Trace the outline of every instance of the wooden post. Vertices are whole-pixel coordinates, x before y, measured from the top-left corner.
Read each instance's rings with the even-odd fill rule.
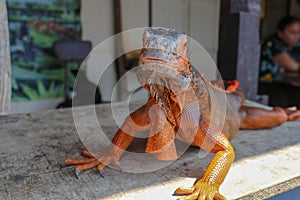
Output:
[[[152,0],[148,0],[148,26],[151,27],[152,27],[152,4],[153,4]]]
[[[122,32],[122,20],[121,13],[122,15],[121,8],[121,1],[119,0],[113,0],[113,4],[114,22],[114,34],[117,34]],[[125,62],[126,60],[125,55],[122,55],[117,58],[115,64],[116,64],[117,76],[118,81],[126,72],[125,66]],[[127,90],[128,92],[127,86],[126,88],[127,83],[121,83],[123,84],[118,84],[120,85],[118,89],[119,96],[119,100],[126,100],[126,97],[128,93]],[[119,55],[120,52],[123,52],[123,44],[122,37],[120,36],[118,37],[116,37],[115,44],[116,55]],[[125,76],[124,78],[123,76],[122,81],[127,82]]]
[[[8,21],[7,15],[6,0],[0,0],[0,115],[8,113],[10,111],[11,91],[11,62],[10,57],[9,42]]]
[[[228,80],[236,79],[240,81],[241,85],[241,88],[245,94],[246,98],[255,101],[257,97],[258,79],[259,67],[260,51],[259,28],[260,13],[261,5],[260,6],[261,0],[221,0],[220,22],[219,37],[218,66],[220,72],[223,79]]]

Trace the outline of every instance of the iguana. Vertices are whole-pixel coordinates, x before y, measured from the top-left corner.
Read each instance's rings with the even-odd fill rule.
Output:
[[[236,80],[224,90],[215,84],[204,81],[200,73],[190,64],[187,44],[188,40],[187,35],[178,31],[159,28],[146,28],[143,37],[143,48],[139,56],[139,65],[137,71],[138,80],[141,84],[150,94],[147,104],[139,108],[128,116],[122,126],[117,132],[112,140],[112,144],[105,154],[94,154],[85,150],[81,153],[89,158],[66,159],[65,164],[70,165],[77,165],[75,170],[77,178],[82,171],[95,167],[99,169],[100,175],[104,176],[104,168],[109,164],[118,165],[120,157],[132,141],[136,132],[145,129],[150,126],[150,134],[147,143],[146,152],[154,154],[159,160],[174,160],[178,157],[174,140],[178,139],[189,144],[199,147],[215,155],[200,179],[192,187],[179,187],[174,194],[188,195],[179,199],[212,199],[225,200],[224,196],[219,193],[219,188],[224,180],[235,157],[235,153],[230,141],[237,133],[239,129],[260,129],[273,127],[281,124],[289,120],[296,120],[300,118],[300,111],[296,109],[275,107],[271,110],[245,106],[243,93],[237,88]],[[212,109],[210,99],[211,91],[217,95],[226,95],[225,121],[223,127],[219,127],[211,116]]]

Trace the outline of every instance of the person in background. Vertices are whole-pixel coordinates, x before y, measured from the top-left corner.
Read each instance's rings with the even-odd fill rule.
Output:
[[[292,106],[294,105],[300,108],[300,65],[299,61],[300,57],[300,23],[299,19],[293,16],[287,16],[278,22],[277,32],[265,41],[262,46],[261,53],[259,80],[259,94],[267,94],[269,97],[269,105],[274,106]]]

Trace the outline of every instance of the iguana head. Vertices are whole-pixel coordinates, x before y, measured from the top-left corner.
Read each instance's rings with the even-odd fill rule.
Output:
[[[187,45],[188,40],[187,35],[179,31],[159,28],[146,28],[143,37],[143,48],[141,51],[139,58],[139,66],[137,70],[138,81],[146,88],[158,103],[166,109],[169,109],[170,97],[171,93],[176,94],[183,92],[188,88],[191,80],[191,72],[189,60],[189,55]]]

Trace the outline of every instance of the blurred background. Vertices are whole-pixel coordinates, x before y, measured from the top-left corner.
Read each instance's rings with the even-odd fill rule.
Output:
[[[226,22],[226,13],[229,9],[233,13],[250,13],[253,17],[249,20],[244,21],[249,29],[257,27],[253,33],[258,35],[257,47],[270,35],[275,32],[278,21],[284,16],[293,15],[300,17],[300,12],[299,0],[248,0],[238,1],[234,1],[218,0],[122,0],[118,1],[104,0],[6,0],[7,7],[11,62],[11,106],[10,113],[33,112],[49,109],[54,109],[71,97],[65,95],[74,95],[72,89],[76,75],[81,74],[85,81],[97,90],[99,94],[96,98],[90,97],[98,103],[124,100],[121,94],[112,95],[113,89],[119,77],[132,66],[136,64],[137,51],[128,53],[121,62],[112,63],[109,68],[104,68],[99,64],[103,58],[115,55],[116,45],[103,51],[94,47],[116,33],[136,28],[149,26],[170,28],[181,30],[200,43],[219,66],[220,60],[228,59],[221,44],[230,33],[225,33],[221,28]],[[83,71],[78,71],[78,60],[67,60],[59,59],[53,48],[56,43],[62,40],[90,41],[91,49],[96,48],[92,56],[89,57],[87,65]],[[138,85],[134,73],[126,79],[125,92],[129,92]],[[207,79],[212,80],[217,79],[217,72],[211,69],[209,65],[202,66]],[[133,44],[132,40],[122,39],[120,48],[130,49]],[[65,94],[66,76],[66,63],[68,63],[68,75],[67,80],[71,93]],[[105,75],[98,81],[99,77],[95,77],[95,71],[105,71]],[[192,63],[197,57],[197,53],[190,49]],[[250,90],[248,97],[252,100],[260,99],[252,94]],[[251,81],[257,85],[258,79],[256,73]],[[148,98],[143,92],[138,95],[138,99]],[[244,41],[242,34],[236,34],[237,40]],[[240,70],[238,64],[232,68],[236,71]],[[244,84],[242,79],[242,87],[247,88],[249,83]],[[142,42],[142,37],[136,38],[137,42]],[[241,47],[237,47],[236,56],[240,51]],[[234,78],[240,79],[237,72]],[[243,20],[243,16],[239,15],[238,19]],[[254,66],[253,70],[258,70],[258,66]],[[226,5],[233,6],[226,9]],[[240,23],[236,27],[244,26]],[[258,87],[254,85],[254,92]],[[69,107],[63,103],[62,107]],[[222,65],[220,69],[222,75]]]

